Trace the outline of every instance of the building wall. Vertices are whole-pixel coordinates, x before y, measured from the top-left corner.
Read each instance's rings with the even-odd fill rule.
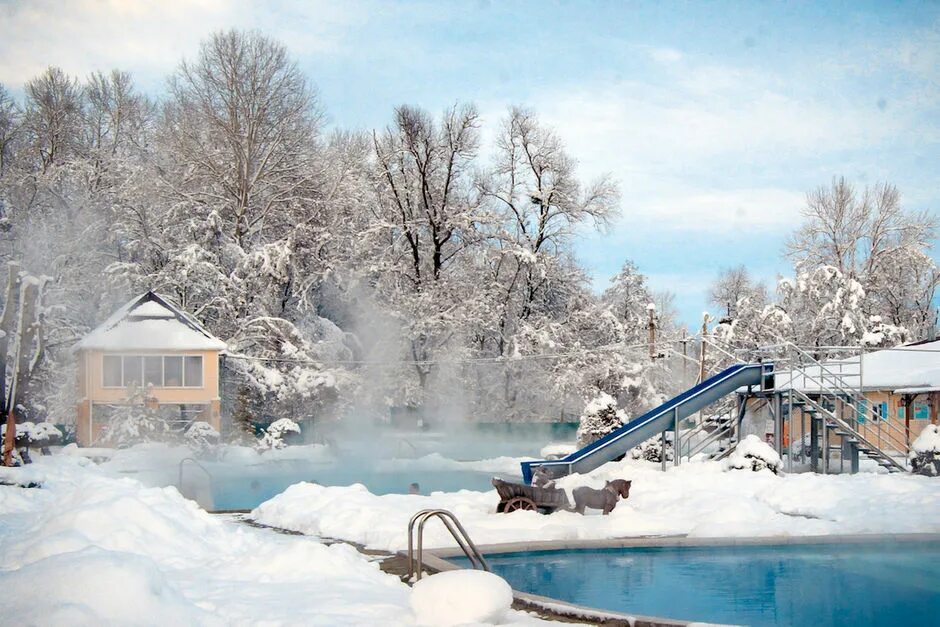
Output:
[[[81,446],[90,446],[100,437],[103,424],[94,420],[94,404],[122,404],[128,402],[128,390],[124,388],[107,388],[102,385],[102,359],[105,354],[164,355],[203,356],[203,385],[199,387],[152,388],[151,397],[159,405],[175,404],[206,405],[208,410],[201,418],[213,426],[218,432],[221,428],[219,378],[219,351],[127,351],[110,353],[96,350],[79,351],[77,356],[78,366],[78,393],[76,433],[77,442]]]

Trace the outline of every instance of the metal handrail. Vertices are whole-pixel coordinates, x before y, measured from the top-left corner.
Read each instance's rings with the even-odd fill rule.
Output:
[[[452,512],[442,509],[426,509],[418,512],[409,520],[408,531],[408,546],[409,580],[420,581],[422,574],[424,525],[432,518],[438,518],[449,532],[460,548],[470,561],[474,569],[478,567],[488,573],[491,569],[485,559],[471,539],[463,526]],[[417,522],[417,550],[415,552],[414,531]]]
[[[181,493],[182,492],[183,470],[186,462],[189,462],[199,468],[204,472],[210,483],[210,486],[213,479],[212,475],[204,465],[194,458],[190,457],[187,457],[180,460],[178,471],[178,479],[177,486]]]
[[[795,396],[811,406],[819,413],[826,415],[828,419],[836,424],[841,429],[847,432],[851,437],[856,439],[872,451],[877,451],[883,459],[899,470],[906,471],[906,467],[900,464],[890,456],[872,443],[834,413],[830,411],[804,393],[798,390],[792,390]]]
[[[859,391],[835,384],[831,388],[827,386],[825,377],[815,378],[804,369],[800,367],[800,374],[804,379],[819,384],[820,390],[826,392],[835,397],[844,396],[849,398],[851,402],[845,404],[855,413],[855,423],[859,425],[859,419],[863,414],[855,404],[868,401],[863,392],[860,380]],[[795,344],[789,343],[789,347],[794,350],[797,354],[810,360],[810,366],[818,366],[821,373],[825,372],[836,382],[842,380],[841,377],[813,357],[803,349]],[[879,420],[879,429],[882,424],[888,429],[889,433],[894,433],[899,439],[904,431],[891,423],[887,416]],[[907,455],[910,451],[910,443],[905,441],[901,450]],[[793,364],[790,364],[790,387],[793,388]],[[859,375],[861,379],[862,367],[862,354],[859,354]]]

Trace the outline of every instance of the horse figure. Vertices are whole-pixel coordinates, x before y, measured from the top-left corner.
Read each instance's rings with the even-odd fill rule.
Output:
[[[575,488],[572,492],[575,503],[574,511],[583,515],[586,507],[603,510],[603,515],[608,515],[616,506],[619,498],[628,498],[632,481],[618,479],[606,482],[605,487],[599,490],[585,486]]]

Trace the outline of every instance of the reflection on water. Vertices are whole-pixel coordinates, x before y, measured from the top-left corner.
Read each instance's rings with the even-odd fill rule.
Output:
[[[739,547],[611,549],[487,556],[492,568],[516,589],[608,610],[689,620],[756,625],[936,625],[940,598],[940,543],[921,543]]]

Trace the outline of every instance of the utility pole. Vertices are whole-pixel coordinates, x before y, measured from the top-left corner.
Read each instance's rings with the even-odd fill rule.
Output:
[[[648,326],[648,342],[649,356],[651,360],[655,360],[656,356],[655,342],[656,340],[655,303],[648,303],[647,308],[649,317]]]

